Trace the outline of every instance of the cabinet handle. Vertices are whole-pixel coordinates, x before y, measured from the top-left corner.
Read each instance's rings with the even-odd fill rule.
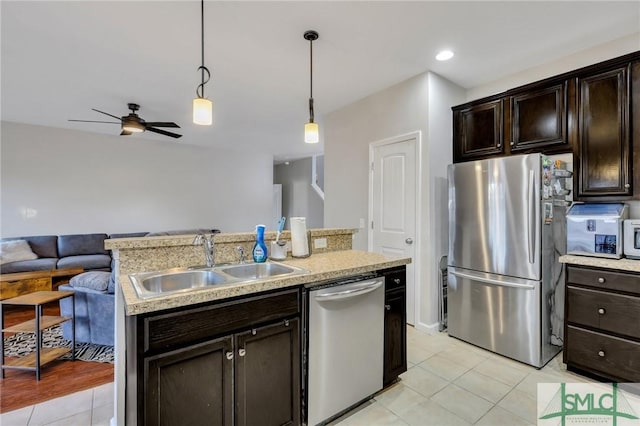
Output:
[[[605,283],[606,280],[604,279],[606,278],[600,277],[598,278],[598,282],[602,284]]]
[[[499,142],[497,145],[498,148],[501,148],[502,146],[501,142],[500,144]]]
[[[391,306],[387,304],[385,304],[385,309],[387,310],[391,310]]]
[[[254,337],[257,333],[257,329],[252,329],[251,332],[251,333]]]
[[[604,315],[606,312],[604,308],[600,308],[599,307],[598,312],[600,315]]]
[[[600,357],[604,357],[605,356],[605,352],[602,350],[601,349],[598,353],[598,354]]]
[[[627,183],[623,186],[628,189],[629,187],[630,189],[630,184],[628,183]]]
[[[513,142],[512,140],[510,143],[511,146],[514,146],[515,144],[514,140]]]
[[[228,360],[232,360],[234,355],[233,356],[233,352],[226,352],[226,357]]]
[[[287,327],[291,324],[290,323],[289,320],[284,320],[284,326]]]
[[[246,353],[246,350],[244,348],[240,348],[242,349],[239,349],[238,353],[240,357],[244,357]]]
[[[399,278],[395,278],[394,280],[393,278],[393,282],[396,284],[400,284],[401,280]]]

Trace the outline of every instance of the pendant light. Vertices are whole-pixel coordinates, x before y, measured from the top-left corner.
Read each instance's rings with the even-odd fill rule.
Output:
[[[204,97],[204,85],[210,80],[210,73],[208,69],[204,64],[204,0],[201,0],[201,57],[202,63],[200,67],[198,67],[198,71],[201,71],[201,82],[198,86],[196,92],[197,96],[193,101],[193,123],[201,125],[212,125],[212,109],[213,107],[212,102]],[[205,78],[205,73],[206,75],[206,81]]]
[[[309,109],[310,118],[308,123],[306,123],[304,128],[305,132],[305,143],[319,143],[319,131],[318,124],[314,122],[313,90],[313,54],[312,45],[313,41],[317,40],[319,35],[316,31],[310,30],[304,33],[304,38],[309,41],[310,47],[310,86]]]

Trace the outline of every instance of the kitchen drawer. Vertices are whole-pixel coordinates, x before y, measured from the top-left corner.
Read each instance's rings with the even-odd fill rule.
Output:
[[[572,326],[568,326],[565,342],[566,362],[575,366],[596,372],[600,372],[617,379],[628,382],[640,382],[640,343],[587,330]]]
[[[568,266],[567,273],[567,283],[590,286],[605,289],[621,291],[632,293],[640,296],[640,275],[631,273],[620,272],[608,270],[600,270],[584,268],[572,266]]]
[[[592,327],[622,335],[640,339],[640,298],[626,295],[583,288],[568,286],[567,291],[568,304],[567,302],[567,322]]]
[[[299,314],[300,310],[299,290],[295,289],[267,295],[243,298],[229,302],[148,317],[143,320],[145,337],[144,348],[145,353],[183,346],[255,326],[261,324],[291,317]]]
[[[399,289],[404,290],[406,287],[406,268],[402,267],[404,268],[397,270],[391,270],[383,271],[385,278],[385,290],[388,291]]]

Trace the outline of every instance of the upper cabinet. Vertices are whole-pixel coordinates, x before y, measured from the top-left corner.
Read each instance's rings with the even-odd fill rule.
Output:
[[[612,70],[578,78],[578,134],[579,148],[576,154],[577,164],[577,196],[583,199],[587,197],[615,197],[632,195],[630,142],[629,99],[629,79],[630,71],[629,66],[624,66]]]
[[[454,108],[454,147],[454,161],[458,162],[494,156],[504,153],[503,140],[503,99],[498,99],[457,109]]]
[[[510,151],[514,153],[534,149],[546,149],[555,148],[566,151],[569,147],[567,136],[567,81],[538,89],[528,90],[522,93],[507,97],[509,108],[509,114],[507,131]]]
[[[538,152],[547,154],[574,153],[574,192],[576,201],[604,201],[640,199],[640,51],[510,90],[500,94],[453,107],[453,162],[460,162],[509,155]]]

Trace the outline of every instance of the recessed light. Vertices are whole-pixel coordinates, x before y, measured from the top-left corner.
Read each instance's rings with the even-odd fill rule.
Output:
[[[454,53],[452,51],[448,50],[442,50],[444,51],[440,51],[436,56],[436,59],[440,61],[445,61],[451,59],[454,55]]]

